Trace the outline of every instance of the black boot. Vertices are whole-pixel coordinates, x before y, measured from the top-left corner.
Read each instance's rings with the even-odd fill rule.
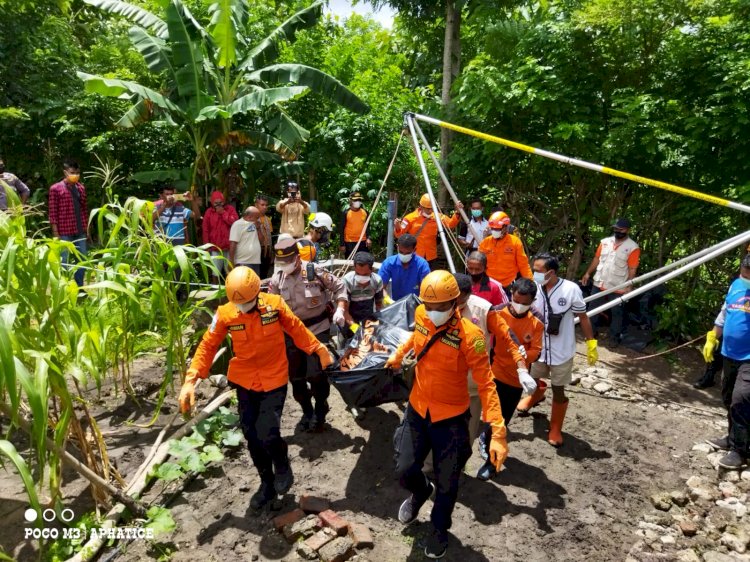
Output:
[[[697,381],[693,384],[694,388],[698,389],[702,389],[714,386],[715,382],[715,375],[713,371],[709,369],[707,369],[703,376]]]
[[[330,409],[326,401],[321,402],[316,402],[314,416],[312,421],[311,428],[314,431],[321,431],[324,429],[325,421],[326,416]]]
[[[250,506],[253,510],[258,511],[262,509],[266,505],[275,499],[276,495],[274,487],[274,480],[270,480],[266,479],[261,481],[261,484],[259,488],[251,498],[250,502]]]
[[[284,462],[274,463],[275,469],[275,478],[274,482],[275,492],[279,495],[283,495],[292,487],[294,480],[293,471],[287,457]]]

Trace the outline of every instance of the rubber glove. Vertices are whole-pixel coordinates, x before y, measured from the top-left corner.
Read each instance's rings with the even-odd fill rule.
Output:
[[[383,304],[386,306],[393,304],[394,301],[392,299],[388,294],[384,292],[383,300]]]
[[[491,439],[489,449],[490,461],[498,472],[499,472],[508,455],[507,440],[503,437],[496,437],[493,431],[493,435]]]
[[[325,370],[333,364],[333,359],[330,353],[326,347],[322,344],[315,352],[318,356],[320,360],[322,370]]]
[[[195,402],[195,386],[199,377],[197,372],[191,370],[186,373],[185,381],[182,386],[178,400],[181,413],[188,414],[194,406]]]
[[[521,385],[526,394],[530,395],[534,393],[537,388],[537,384],[534,378],[530,376],[528,370],[519,368],[517,371],[519,379]]]
[[[587,356],[588,364],[591,366],[595,365],[598,360],[597,340],[591,339],[586,341],[587,349]]]
[[[333,322],[339,326],[343,327],[345,324],[345,316],[344,309],[339,306],[336,310],[333,315]]]
[[[703,356],[706,363],[712,363],[714,359],[714,352],[718,345],[718,339],[714,330],[709,330],[706,335],[706,342],[703,349]]]
[[[524,346],[523,345],[519,345],[518,348],[520,355],[525,359],[527,359],[527,353]]]
[[[402,361],[398,358],[396,354],[392,354],[386,362],[385,367],[392,369],[397,370],[401,368]]]

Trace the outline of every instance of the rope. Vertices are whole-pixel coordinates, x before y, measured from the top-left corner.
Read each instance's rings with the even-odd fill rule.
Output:
[[[656,357],[673,352],[674,351],[692,344],[706,337],[706,335],[702,335],[692,340],[658,353],[652,354],[647,356],[639,357],[631,359],[631,361],[636,361],[648,359]]]
[[[458,242],[457,236],[455,234],[452,229],[445,228],[443,232],[447,233],[448,237],[461,260],[465,268],[467,265],[465,252]],[[437,220],[442,220],[440,215],[443,215],[442,209],[438,206],[437,212],[434,215]]]
[[[358,251],[360,245],[367,231],[367,229],[376,209],[385,186],[394,166],[402,140],[406,131],[402,129],[396,148],[385,175],[370,212],[368,215],[358,241],[350,255],[346,259],[350,262]],[[350,268],[352,264],[348,263],[334,273],[339,277],[343,276]]]

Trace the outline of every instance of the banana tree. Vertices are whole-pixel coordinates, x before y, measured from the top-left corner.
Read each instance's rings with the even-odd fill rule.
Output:
[[[335,78],[305,64],[276,64],[283,42],[293,42],[298,31],[316,25],[322,15],[322,0],[294,14],[255,46],[248,45],[248,0],[219,0],[209,7],[210,21],[205,28],[180,0],[170,0],[165,8],[164,19],[137,6],[118,0],[83,0],[88,4],[110,13],[125,17],[135,24],[129,31],[131,42],[143,57],[149,69],[160,77],[162,87],[154,89],[135,82],[79,73],[87,92],[128,99],[134,103],[116,124],[122,127],[133,127],[150,120],[157,120],[182,129],[194,148],[195,158],[189,171],[160,171],[139,176],[140,180],[188,176],[193,186],[210,181],[216,171],[233,166],[264,167],[281,176],[299,172],[303,164],[295,161],[297,148],[309,138],[309,132],[293,120],[284,108],[284,103],[312,92],[357,113],[366,113],[370,108]]]

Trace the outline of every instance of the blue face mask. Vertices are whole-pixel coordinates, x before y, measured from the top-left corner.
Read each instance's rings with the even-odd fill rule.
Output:
[[[471,212],[472,216],[476,218],[478,218],[482,216],[483,211],[480,209],[472,209]]]

